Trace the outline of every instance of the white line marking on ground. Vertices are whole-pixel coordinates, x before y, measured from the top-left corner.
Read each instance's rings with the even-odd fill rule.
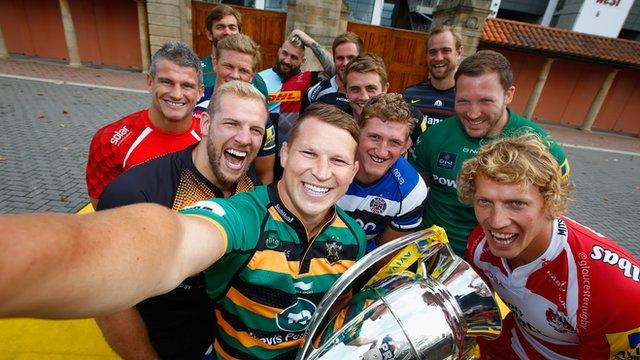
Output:
[[[583,149],[595,151],[612,153],[624,155],[639,156],[640,156],[640,153],[609,149],[599,148],[587,146],[578,145],[565,143],[558,143],[562,146],[580,149]]]
[[[139,93],[148,93],[148,90],[144,90],[129,88],[108,86],[102,85],[84,83],[70,82],[65,81],[57,79],[48,79],[32,77],[18,75],[4,74],[0,73],[0,77],[3,77],[16,79],[37,81],[51,83],[59,85],[66,85],[86,87],[97,88],[102,89],[122,91],[132,92]]]

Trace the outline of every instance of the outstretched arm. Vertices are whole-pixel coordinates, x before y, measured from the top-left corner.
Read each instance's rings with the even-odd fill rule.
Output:
[[[299,29],[294,29],[291,34],[299,37],[305,45],[309,47],[313,52],[315,56],[318,60],[329,78],[335,74],[335,69],[333,60],[331,55],[328,51],[307,34],[303,31]]]
[[[224,253],[224,240],[221,233],[213,224],[200,218],[182,215],[158,205],[150,204],[138,204],[86,215],[40,214],[0,215],[0,317],[76,318],[103,315],[130,307],[145,298],[166,292],[174,288],[185,278],[206,268]]]

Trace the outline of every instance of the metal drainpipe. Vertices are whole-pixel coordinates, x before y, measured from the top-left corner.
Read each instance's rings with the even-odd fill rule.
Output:
[[[609,73],[601,86],[599,91],[590,108],[580,128],[582,130],[586,131],[590,131],[593,124],[598,113],[599,112],[604,101],[619,70],[620,69],[612,69]]]
[[[553,62],[556,60],[552,58],[547,58],[538,76],[537,82],[526,106],[524,116],[530,120],[536,107],[545,84]]]
[[[68,1],[66,0],[59,0],[64,31],[66,43],[68,49],[69,61],[69,66],[74,67],[80,67],[82,66],[77,43],[76,35]]]

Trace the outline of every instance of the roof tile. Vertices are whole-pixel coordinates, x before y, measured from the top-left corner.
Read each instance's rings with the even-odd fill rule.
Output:
[[[491,44],[515,48],[527,49],[590,59],[597,61],[613,62],[634,67],[640,67],[640,42],[622,39],[604,37],[576,32],[570,30],[548,27],[505,19],[489,19],[485,20],[481,42],[487,45]]]

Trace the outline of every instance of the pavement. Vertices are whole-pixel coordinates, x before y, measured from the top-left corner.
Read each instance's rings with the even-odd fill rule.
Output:
[[[0,213],[52,211],[75,213],[88,203],[85,181],[85,170],[89,141],[97,129],[136,110],[149,106],[150,99],[146,89],[145,75],[124,70],[88,68],[72,68],[60,63],[28,59],[13,58],[9,60],[0,60],[0,184]],[[630,250],[636,257],[640,257],[640,244],[637,240],[640,229],[640,216],[637,207],[640,202],[640,138],[604,132],[587,132],[559,125],[541,124],[564,149],[571,164],[571,180],[576,186],[568,215],[615,240]],[[85,322],[69,322],[71,328],[63,331],[83,335],[89,334],[92,340],[72,341],[61,349],[40,348],[31,343],[23,344],[16,340],[0,345],[0,359],[37,358],[38,353],[47,357],[110,358],[114,356],[102,341],[94,324]],[[0,337],[6,339],[7,334],[18,339],[42,338],[44,329],[55,332],[56,324],[29,320],[0,321]]]

